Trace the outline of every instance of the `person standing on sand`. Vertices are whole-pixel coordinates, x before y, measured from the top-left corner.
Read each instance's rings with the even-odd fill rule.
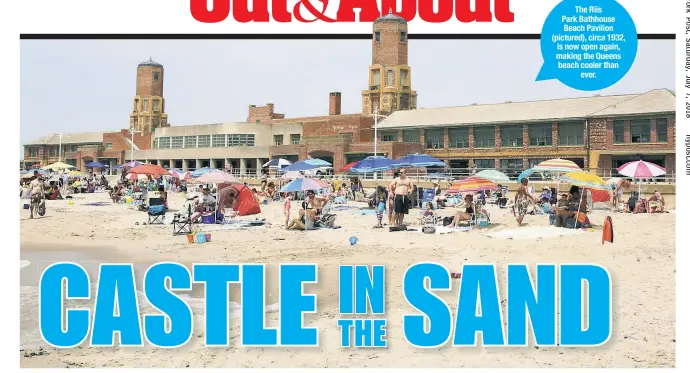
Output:
[[[527,209],[530,205],[530,200],[534,206],[536,203],[535,199],[528,192],[528,182],[527,178],[523,178],[520,182],[520,185],[517,190],[514,201],[513,212],[516,216],[518,226],[521,226],[525,215],[527,214]]]
[[[388,186],[387,193],[387,200],[388,222],[389,226],[393,226],[395,222],[394,223],[393,217],[394,219],[394,198],[395,196],[394,189],[392,189],[392,183]],[[399,171],[394,171],[393,176],[394,180],[396,180],[399,176]]]
[[[29,183],[30,195],[29,194],[30,202],[30,219],[34,219],[34,209],[38,215],[38,209],[41,201],[44,197],[44,191],[45,185],[42,176],[37,172],[39,171],[34,171],[34,176],[33,180]]]
[[[412,184],[411,179],[408,178],[404,169],[401,169],[399,173],[399,177],[392,181],[390,188],[394,193],[394,214],[393,218],[396,226],[402,226],[405,217],[409,212],[410,203],[411,201],[409,195],[412,189]]]
[[[621,203],[623,203],[623,195],[624,191],[629,189],[631,185],[630,181],[626,179],[616,178],[610,178],[606,183],[608,187],[612,190],[611,202],[612,206],[612,211],[616,211],[616,207]]]

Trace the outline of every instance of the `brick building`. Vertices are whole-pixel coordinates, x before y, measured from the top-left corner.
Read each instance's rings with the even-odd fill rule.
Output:
[[[514,173],[551,158],[571,159],[581,167],[589,169],[605,176],[621,165],[632,160],[641,159],[658,164],[671,170],[675,169],[675,93],[666,89],[658,89],[641,94],[587,97],[539,101],[422,109],[395,112],[378,125],[381,143],[416,143],[421,145],[425,152],[445,161],[452,168],[495,168]]]

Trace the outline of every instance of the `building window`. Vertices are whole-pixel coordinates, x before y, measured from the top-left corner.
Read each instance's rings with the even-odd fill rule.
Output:
[[[159,147],[159,139],[157,138],[156,137],[153,141],[153,147],[154,149],[158,149]]]
[[[656,119],[657,141],[658,142],[668,142],[668,123],[667,119]]]
[[[397,141],[397,133],[395,132],[382,132],[381,135],[381,141]]]
[[[159,110],[159,100],[153,100],[153,112],[158,112]]]
[[[229,134],[228,137],[228,146],[232,147],[241,146],[255,146],[255,134]]]
[[[373,70],[373,85],[375,86],[379,86],[380,84],[380,70]]]
[[[381,36],[379,31],[376,31],[374,34],[374,39],[376,43],[379,43],[381,40]]]
[[[646,143],[650,142],[650,135],[651,131],[650,120],[632,120],[630,125],[631,139],[631,143]]]
[[[137,99],[135,99],[134,102],[134,110],[135,112],[138,111],[139,104],[139,100]]]
[[[429,130],[425,130],[425,139],[426,145],[424,146],[428,149],[444,149],[444,133],[443,129],[431,129]]]
[[[547,161],[547,159],[543,158],[539,158],[541,159],[529,159],[529,168],[532,168],[543,162]]]
[[[158,72],[154,72],[153,75],[153,80],[154,82],[158,82],[160,79],[160,73]]]
[[[403,31],[401,32],[400,33],[400,42],[403,43],[407,40],[407,33]]]
[[[294,145],[299,145],[301,140],[301,135],[297,134],[291,134],[290,136],[291,144]]]
[[[495,127],[476,127],[474,130],[474,148],[493,148],[496,146],[495,141]]]
[[[495,169],[495,160],[493,159],[477,159],[479,160],[475,160],[475,168],[478,170],[491,169]]]
[[[408,71],[406,70],[401,70],[400,73],[400,82],[401,86],[407,86],[409,85],[407,80],[408,76]]]
[[[197,146],[197,136],[185,136],[184,139],[184,148],[196,148]]]
[[[209,135],[199,135],[197,139],[197,147],[200,148],[209,148],[211,144],[210,145],[211,140],[211,136]]]
[[[449,131],[449,148],[469,148],[469,128],[450,128]]]
[[[283,135],[274,135],[274,145],[279,146],[283,145]]]
[[[57,154],[57,147],[51,146],[49,146],[49,156],[52,157],[56,156]]]
[[[403,130],[402,133],[403,138],[403,142],[408,143],[419,143],[420,141],[420,134],[419,130]]]
[[[65,162],[66,163],[72,166],[76,167],[76,161],[78,160],[74,159],[66,159]]]
[[[503,126],[500,128],[501,142],[501,147],[523,147],[523,127],[520,125],[509,125],[507,126]]]
[[[171,148],[183,148],[184,137],[182,136],[175,136],[171,138]]]
[[[559,145],[566,146],[575,146],[584,144],[584,122],[564,122],[559,124],[558,130],[559,140]]]
[[[170,137],[160,137],[159,140],[159,148],[162,149],[166,149],[170,148]]]
[[[105,149],[112,149],[113,147],[113,143],[109,142],[108,142],[106,143],[105,144]]]
[[[73,152],[77,152],[78,150],[78,146],[76,145],[69,145],[68,148],[69,150],[67,151]]]
[[[528,130],[530,142],[530,146],[551,146],[553,142],[552,141],[552,124],[535,124],[528,126]]]
[[[144,112],[148,112],[148,107],[149,103],[148,99],[143,99],[142,104],[143,104],[142,107],[143,105],[142,111]]]
[[[621,120],[616,120],[618,121],[614,121],[613,127],[614,137],[614,143],[619,144],[621,144],[625,142],[625,122]]]
[[[394,77],[395,78],[394,72],[392,69],[388,69],[390,70],[387,70],[386,82],[386,86],[391,87],[395,85]]]
[[[211,146],[214,147],[226,147],[227,144],[226,139],[226,135],[224,134],[214,134],[213,136],[212,134]]]
[[[505,173],[516,173],[517,171],[518,175],[523,169],[523,164],[522,159],[502,159],[500,160],[500,164],[501,170]]]
[[[37,158],[39,154],[39,149],[36,147],[30,147],[29,150],[29,157],[33,158]]]

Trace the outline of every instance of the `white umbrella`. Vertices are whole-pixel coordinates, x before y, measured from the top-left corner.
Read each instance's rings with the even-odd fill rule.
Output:
[[[286,180],[295,179],[304,177],[303,174],[298,171],[288,171],[281,176],[281,179]]]
[[[193,180],[193,183],[202,184],[210,184],[233,183],[237,183],[238,179],[229,173],[221,171],[210,171],[206,173]]]
[[[264,169],[266,167],[280,169],[287,166],[291,165],[291,162],[285,159],[279,158],[275,159],[273,159],[269,161],[264,164],[263,165]]]

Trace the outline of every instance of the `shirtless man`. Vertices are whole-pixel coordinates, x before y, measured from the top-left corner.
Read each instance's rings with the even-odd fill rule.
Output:
[[[530,200],[534,206],[536,203],[535,199],[528,192],[527,186],[528,182],[527,178],[523,178],[520,183],[515,196],[513,211],[516,215],[516,219],[519,227],[521,226],[525,215],[527,214],[527,209],[529,205]]]
[[[30,191],[30,219],[34,219],[34,209],[38,215],[38,209],[41,199],[44,198],[44,189],[45,185],[42,176],[37,172],[39,171],[34,171],[34,178],[31,182],[29,187]]]
[[[409,212],[410,199],[409,194],[412,189],[412,181],[406,176],[406,172],[403,168],[399,173],[399,177],[393,180],[390,187],[394,194],[394,215],[393,219],[396,226],[401,226],[404,220],[404,216]]]
[[[393,182],[388,187],[387,193],[388,197],[387,204],[388,218],[388,222],[389,226],[395,225],[394,218],[394,200],[395,192],[394,194]],[[393,177],[395,181],[399,176],[399,171],[394,171]]]

